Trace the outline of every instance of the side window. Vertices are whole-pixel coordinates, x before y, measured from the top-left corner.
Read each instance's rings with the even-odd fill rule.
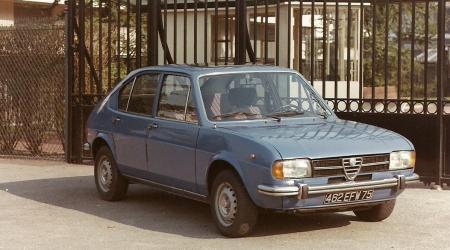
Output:
[[[163,118],[182,121],[192,122],[196,122],[197,120],[194,103],[192,98],[191,89],[191,84],[189,78],[181,76],[170,75],[166,75],[163,80],[160,98],[159,100],[157,116]]]
[[[159,74],[146,74],[138,77],[135,82],[132,91],[131,97],[129,102],[127,111],[133,113],[147,115],[151,115],[156,92],[158,83]]]
[[[126,111],[127,109],[129,97],[132,89],[133,83],[133,81],[132,81],[128,83],[120,90],[118,97],[118,109],[122,111]]]

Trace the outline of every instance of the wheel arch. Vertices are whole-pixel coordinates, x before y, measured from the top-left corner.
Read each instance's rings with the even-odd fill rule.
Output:
[[[238,164],[232,160],[224,158],[219,157],[215,157],[217,158],[213,159],[208,168],[206,177],[206,181],[208,196],[210,196],[211,189],[213,180],[217,175],[219,173],[224,170],[228,169],[236,173],[236,174],[244,185],[247,188],[245,183],[243,174],[241,169],[240,169]]]
[[[116,157],[112,141],[110,139],[107,135],[100,133],[99,133],[92,143],[92,147],[91,152],[93,157],[95,158],[98,151],[102,146],[104,146],[108,147],[112,154],[114,158]]]

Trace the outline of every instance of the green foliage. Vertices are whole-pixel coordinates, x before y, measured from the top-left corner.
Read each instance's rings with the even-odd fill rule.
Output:
[[[374,32],[373,31],[373,5],[364,9],[364,24],[365,29],[364,40],[364,62],[363,66],[364,72],[364,82],[365,86],[372,86],[372,81],[375,87],[387,85],[395,86],[400,89],[401,94],[401,98],[411,96],[411,83],[413,86],[412,98],[423,98],[425,94],[424,89],[425,82],[427,81],[428,91],[427,96],[431,97],[436,95],[436,80],[434,72],[432,72],[433,66],[430,62],[427,80],[424,79],[424,62],[417,59],[417,55],[425,52],[426,30],[426,22],[425,17],[426,7],[425,3],[416,3],[414,25],[413,27],[413,8],[411,3],[402,3],[401,28],[399,32],[399,24],[400,18],[399,11],[400,7],[398,3],[388,5],[387,13],[385,3],[375,4],[375,51],[372,50]],[[433,3],[429,3],[428,35],[428,49],[436,48],[437,25],[436,20],[430,17],[437,16],[437,5]],[[413,52],[411,52],[411,46],[413,39],[415,47]],[[398,38],[401,42],[400,53],[399,57]],[[414,64],[411,63],[411,54],[413,54]],[[376,61],[372,62],[372,56],[374,52],[375,60]],[[374,80],[372,77],[372,68],[374,71]],[[401,65],[398,72],[398,66],[399,60]],[[386,42],[386,33],[387,35],[387,45]],[[399,71],[400,76],[396,75]],[[413,37],[413,28],[415,33]]]

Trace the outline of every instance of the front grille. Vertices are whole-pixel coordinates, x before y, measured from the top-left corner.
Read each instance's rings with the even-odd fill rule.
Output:
[[[312,161],[313,177],[318,177],[341,176],[345,176],[343,164],[343,160],[350,157],[334,158],[318,159]],[[361,168],[358,174],[363,174],[377,172],[385,171],[389,170],[389,154],[385,154],[381,155],[376,155],[358,156],[354,158],[362,159]]]
[[[336,184],[341,183],[347,181],[345,177],[339,176],[337,177],[332,177],[328,178],[328,184]],[[372,180],[372,175],[370,174],[366,174],[362,175],[358,175],[355,179],[354,181],[368,181]]]

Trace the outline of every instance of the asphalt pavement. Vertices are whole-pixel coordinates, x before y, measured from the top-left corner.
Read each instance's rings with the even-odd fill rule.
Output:
[[[256,231],[250,237],[235,239],[228,239],[219,234],[214,225],[207,205],[158,191],[139,185],[131,185],[126,201],[108,202],[99,199],[96,192],[91,165],[71,165],[59,162],[0,159],[0,249],[276,249],[450,249],[450,190],[437,191],[421,185],[406,190],[398,199],[395,212],[384,222],[372,223],[359,221],[351,212],[301,216],[278,214],[262,214]]]

